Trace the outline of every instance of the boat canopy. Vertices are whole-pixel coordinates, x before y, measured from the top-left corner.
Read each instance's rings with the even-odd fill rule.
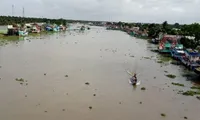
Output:
[[[165,42],[165,47],[170,48],[171,46],[171,44],[167,42],[166,44]]]
[[[186,53],[182,50],[177,50],[177,53],[181,53],[183,54]]]
[[[182,44],[178,44],[175,48],[175,49],[179,49],[179,50],[183,49],[183,45]]]
[[[190,56],[195,57],[200,57],[200,53],[196,50],[190,49],[186,49],[186,53]]]

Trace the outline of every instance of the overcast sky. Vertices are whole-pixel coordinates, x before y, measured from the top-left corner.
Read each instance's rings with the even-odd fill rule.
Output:
[[[200,22],[200,0],[0,0],[0,15],[12,15],[12,5],[14,5],[14,16],[22,16],[22,8],[25,7],[25,16],[41,17],[56,18],[77,19],[86,20],[105,20],[115,21],[138,22],[148,22],[150,23],[155,22],[160,23],[166,20],[170,23],[174,23],[176,22],[183,23],[187,23]]]

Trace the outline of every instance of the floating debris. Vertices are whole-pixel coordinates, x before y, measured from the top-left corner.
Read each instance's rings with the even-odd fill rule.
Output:
[[[62,109],[62,111],[65,111],[65,109]]]
[[[90,111],[92,108],[92,106],[89,106]]]
[[[68,77],[68,75],[65,75],[65,77]]]
[[[176,76],[171,74],[170,74],[166,75],[166,76],[173,79],[177,77]]]
[[[191,89],[195,89],[200,90],[200,87],[193,86],[192,88],[191,86]]]
[[[142,102],[139,103],[142,104]]]
[[[93,94],[93,96],[96,96],[96,94]]]
[[[46,113],[47,113],[47,111],[43,111]]]
[[[24,82],[24,79],[20,78],[21,79],[16,78],[15,80],[20,82]]]
[[[85,83],[86,85],[90,85],[90,83],[88,82]]]
[[[179,90],[178,93],[179,94],[183,94],[184,91],[183,90]]]
[[[163,71],[166,73],[168,73],[168,71]]]
[[[46,73],[43,74],[46,76]]]
[[[146,88],[144,87],[142,87],[141,90],[146,90]]]
[[[20,82],[21,85],[25,84],[23,85],[28,85],[27,81],[28,83],[28,81],[21,78],[20,79],[16,78],[15,80],[19,82]]]
[[[200,92],[192,91],[191,90],[181,93],[186,96],[189,96],[200,95]]]
[[[157,63],[163,63],[163,61],[157,61]]]
[[[172,85],[180,86],[184,87],[184,84],[177,83],[173,83],[172,81]]]
[[[162,117],[166,117],[166,114],[162,113],[161,114]]]
[[[189,119],[186,117],[184,117],[184,119]]]
[[[120,101],[119,104],[122,104]]]
[[[132,55],[132,56],[129,57],[136,57]]]
[[[153,78],[156,79],[156,77]]]
[[[149,57],[142,57],[145,59],[152,59]]]

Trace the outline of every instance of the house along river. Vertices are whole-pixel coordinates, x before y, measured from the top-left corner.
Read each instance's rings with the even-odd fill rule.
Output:
[[[22,40],[9,42],[8,44],[0,46],[0,120],[90,120],[163,120],[181,120],[185,119],[194,120],[199,120],[200,102],[195,96],[185,96],[177,92],[181,90],[188,90],[195,82],[187,79],[190,78],[183,76],[186,72],[183,67],[174,65],[167,63],[157,63],[159,57],[158,53],[152,52],[151,49],[157,47],[149,43],[145,40],[134,38],[123,32],[119,31],[108,31],[102,27],[91,27],[91,29],[83,32],[73,30],[59,33],[49,34],[43,34],[40,36],[30,36]],[[133,72],[138,72],[138,81],[142,81],[140,85],[136,87],[131,86],[128,81],[130,77],[126,70]],[[185,87],[175,86],[171,84],[173,82],[180,83],[185,85]],[[176,79],[166,77],[167,73],[176,75]],[[140,90],[143,86],[146,90]]]

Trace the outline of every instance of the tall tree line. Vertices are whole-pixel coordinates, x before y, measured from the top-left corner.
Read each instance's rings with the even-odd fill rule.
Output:
[[[23,18],[23,17],[7,16],[0,16],[0,25],[3,25],[16,24],[32,23],[37,22],[44,22],[49,23],[47,22],[58,24],[62,24],[66,25],[66,22],[71,22],[71,20],[68,20],[68,21],[64,19],[55,19],[41,18],[37,18],[27,17]]]

